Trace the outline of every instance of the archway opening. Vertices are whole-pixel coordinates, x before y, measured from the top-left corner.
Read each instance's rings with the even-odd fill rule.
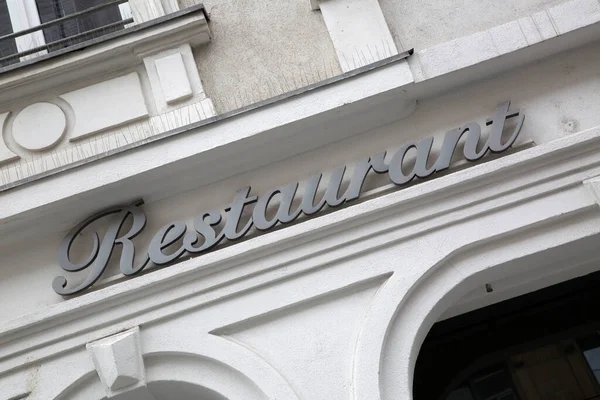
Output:
[[[589,275],[564,282],[553,286],[438,322],[433,326],[423,344],[416,364],[413,388],[414,400],[600,400],[600,271]]]
[[[129,400],[148,399],[150,395],[153,400],[228,400],[227,398],[211,390],[201,386],[185,382],[162,380],[148,383],[147,391],[145,390],[141,393],[137,391],[123,394],[119,397],[119,400]],[[103,397],[102,400],[110,400],[106,397]]]
[[[156,400],[227,400],[225,397],[211,390],[204,387],[184,382],[168,381],[156,381],[148,384],[148,389]]]

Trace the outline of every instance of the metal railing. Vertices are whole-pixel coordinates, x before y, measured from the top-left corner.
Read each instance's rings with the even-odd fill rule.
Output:
[[[123,29],[129,24],[134,22],[133,18],[128,18],[101,26],[91,29],[31,48],[19,51],[18,47],[16,53],[4,56],[0,55],[0,66],[7,63],[14,62],[19,62],[21,58],[37,54],[45,51],[49,52],[93,39],[118,29]],[[0,44],[6,41],[15,41],[21,37],[50,28],[55,27],[70,21],[93,14],[109,7],[118,6],[127,2],[130,0],[110,0],[105,3],[52,20],[30,28],[9,34],[0,37]]]

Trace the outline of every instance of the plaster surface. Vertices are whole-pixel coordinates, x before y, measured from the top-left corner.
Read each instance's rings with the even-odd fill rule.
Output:
[[[600,125],[600,114],[596,105],[600,103],[600,54],[598,43],[571,52],[565,57],[547,60],[525,69],[508,73],[445,95],[421,101],[413,114],[402,120],[291,158],[250,171],[239,170],[236,176],[170,197],[168,188],[152,196],[145,196],[148,226],[136,242],[148,244],[152,234],[169,222],[176,220],[191,221],[199,212],[226,206],[238,189],[250,185],[257,195],[277,186],[304,180],[314,173],[322,171],[327,173],[342,165],[352,166],[356,160],[385,149],[392,150],[405,143],[432,135],[441,138],[446,131],[471,121],[483,122],[501,101],[512,100],[512,107],[522,109],[527,116],[517,145],[532,141],[538,145],[566,137]],[[0,243],[0,254],[3,266],[0,270],[0,293],[8,299],[19,299],[17,307],[0,307],[0,321],[8,321],[40,308],[64,301],[52,291],[51,284],[53,278],[62,272],[55,262],[57,249],[65,233],[86,216],[72,211],[66,218],[47,220],[52,222],[15,230]],[[177,175],[160,176],[147,182],[150,186],[159,184],[166,188],[193,185],[200,178],[215,171],[198,168],[191,182],[182,181]],[[93,198],[102,200],[103,206],[90,211],[98,211],[105,206],[111,205],[115,196],[96,194]],[[24,286],[30,287],[35,295],[24,297],[18,296]],[[86,206],[92,198],[80,199],[79,208]],[[382,183],[375,177],[375,181],[367,182],[365,188]],[[42,195],[32,187],[26,189],[30,194]],[[35,241],[35,252],[29,251],[31,240]],[[113,187],[116,192],[131,188]],[[435,148],[441,144],[436,139]],[[146,188],[140,187],[138,193]]]
[[[406,1],[386,0],[380,0],[382,10],[398,47],[402,50],[413,48],[419,51],[450,40],[465,36],[497,26],[564,3],[566,0],[512,0],[499,2],[491,0],[463,0],[451,3],[441,2],[437,0],[410,0]]]
[[[210,26],[214,38],[210,45],[195,49],[195,55],[206,92],[212,98],[217,112],[221,113],[269,98],[340,74],[341,70],[330,36],[320,13],[312,11],[307,0],[253,1],[210,0],[202,2],[210,14]],[[191,0],[184,5],[191,5]]]
[[[28,150],[43,150],[54,146],[63,136],[66,130],[67,124],[66,117],[63,111],[57,105],[49,103],[37,103],[23,109],[17,116],[14,121],[12,128],[12,133],[15,140],[19,145]]]
[[[412,399],[412,370],[422,341],[434,321],[599,269],[597,249],[600,238],[600,112],[600,45],[596,43],[446,92],[421,97],[410,115],[397,116],[399,100],[385,91],[404,91],[380,77],[412,84],[405,63],[390,69],[394,78],[375,70],[360,86],[348,82],[323,90],[324,97],[298,97],[167,140],[3,193],[1,215],[30,206],[27,218],[11,218],[0,246],[0,394],[12,400],[104,400],[118,390],[117,400],[178,400],[202,396],[212,400],[381,400]],[[188,223],[201,212],[227,206],[237,189],[250,185],[254,194],[304,179],[321,170],[326,175],[336,168],[382,150],[393,150],[411,141],[434,135],[436,151],[445,132],[474,120],[483,125],[498,103],[509,100],[527,116],[515,151],[474,164],[454,164],[446,174],[402,188],[390,188],[381,176],[372,176],[363,189],[372,194],[347,207],[265,233],[251,232],[247,240],[164,268],[149,267],[146,274],[129,280],[118,275],[118,249],[105,279],[83,296],[63,300],[52,291],[51,280],[62,272],[56,264],[56,250],[65,233],[89,211],[100,211],[125,193],[130,201],[143,197],[149,225],[134,240],[141,252],[157,230],[175,219]],[[212,2],[214,42],[195,51],[207,92],[223,109],[287,91],[291,81],[303,86],[329,69],[318,67],[312,79],[300,72],[316,59],[336,60],[320,15],[311,11],[307,0],[280,2]],[[332,138],[350,128],[364,133],[335,140],[282,160],[273,154],[301,144],[310,132]],[[274,130],[284,124],[293,126],[284,133],[304,132],[278,148],[268,135],[248,149],[243,145],[253,134]],[[350,108],[336,108],[374,94],[381,96],[358,125]],[[537,11],[541,3],[516,3],[510,13],[500,5],[498,16],[512,19]],[[320,115],[302,113],[333,106],[331,129],[312,132]],[[473,23],[462,31],[487,29],[472,13],[485,14],[479,5],[465,4],[463,12]],[[195,162],[193,149],[226,147],[217,158]],[[141,165],[151,165],[132,186],[122,176]],[[10,137],[14,115],[2,113],[3,135]],[[153,161],[175,159],[183,154],[188,158],[174,168]],[[494,298],[480,293],[486,282],[494,282]],[[266,163],[249,168],[250,154],[264,159]],[[175,115],[157,122],[169,126],[186,114]],[[122,339],[127,331],[135,332],[135,341]],[[84,180],[104,183],[91,190]],[[10,156],[11,141],[1,155]],[[149,92],[143,78],[139,90]],[[227,135],[238,138],[226,143]],[[280,71],[291,71],[291,79]]]

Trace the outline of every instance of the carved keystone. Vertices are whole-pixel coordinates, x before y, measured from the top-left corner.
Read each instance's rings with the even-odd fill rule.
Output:
[[[600,177],[595,177],[590,179],[583,182],[585,186],[596,201],[600,206]]]
[[[111,336],[92,343],[87,344],[87,348],[90,353],[99,376],[104,387],[108,398],[114,397],[115,395],[135,389],[141,386],[145,386],[145,372],[140,342],[139,328],[137,327],[131,330]]]

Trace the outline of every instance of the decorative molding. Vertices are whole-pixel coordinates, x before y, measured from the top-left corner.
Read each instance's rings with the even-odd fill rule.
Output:
[[[117,176],[94,161],[115,163],[110,171],[120,171],[120,180],[129,182],[121,192],[110,195],[116,205],[131,199],[129,191],[135,191],[134,196],[148,196],[146,190],[156,190],[166,194],[164,185],[175,186],[168,189],[168,194],[175,195],[179,189],[174,181],[162,180],[151,186],[146,185],[142,192],[135,183],[143,174],[160,167],[180,169],[182,164],[192,163],[195,167],[187,166],[180,176],[191,181],[197,187],[225,177],[255,168],[266,163],[264,155],[257,158],[257,150],[264,149],[265,140],[269,141],[271,148],[279,150],[270,152],[268,161],[301,153],[364,132],[365,127],[374,123],[380,126],[407,115],[414,111],[415,101],[396,97],[393,102],[382,106],[378,94],[403,93],[404,88],[412,82],[406,61],[398,59],[381,63],[386,66],[370,66],[361,71],[353,71],[319,85],[314,85],[244,109],[185,125],[187,121],[196,119],[214,110],[209,99],[165,114],[77,142],[77,146],[58,150],[52,158],[11,164],[0,170],[0,182],[5,182],[0,189],[6,191],[6,200],[15,207],[0,209],[0,221],[7,221],[17,214],[25,218],[32,203],[42,199],[30,196],[24,201],[13,201],[7,199],[22,192],[5,190],[22,184],[16,179],[20,176],[53,176],[53,186],[42,190],[49,180],[40,180],[24,187],[39,190],[50,196],[58,196],[51,203],[57,205],[58,200],[69,198],[76,187],[79,196],[92,187],[100,188]],[[212,167],[200,164],[222,157],[222,151],[227,151],[231,162],[223,165],[212,174],[197,174],[196,170]],[[294,124],[295,120],[318,116],[319,125],[308,128],[303,124]],[[92,200],[81,212],[90,213],[104,205],[99,203],[94,205]],[[36,205],[36,222],[40,223],[40,213],[50,203]],[[365,112],[368,105],[378,105],[375,115]],[[243,164],[238,163],[238,154],[247,156]],[[64,179],[67,186],[59,190],[57,184]],[[0,225],[0,231],[9,227],[8,223]],[[163,151],[173,146],[177,147],[177,151]],[[160,141],[160,146],[143,146]],[[161,130],[170,126],[177,129],[166,131]],[[238,149],[234,156],[229,149]],[[322,135],[323,128],[328,131],[328,135]],[[197,140],[200,135],[208,140]],[[295,143],[293,147],[288,146],[289,141]]]
[[[13,122],[12,129],[12,136],[19,145],[27,150],[36,151],[46,150],[56,145],[66,132],[67,124],[66,116],[62,109],[54,104],[45,102],[43,103],[36,103],[29,106],[20,111]]]
[[[145,142],[151,137],[215,116],[216,112],[212,103],[205,95],[192,52],[191,46],[209,42],[210,34],[202,6],[163,17],[163,21],[156,20],[118,32],[120,36],[88,46],[84,50],[28,67],[27,72],[20,70],[2,73],[0,77],[0,88],[5,98],[32,97],[32,103],[21,111],[9,119],[10,112],[0,114],[0,133],[11,136],[14,153],[3,140],[0,147],[0,184],[6,184],[97,157],[136,142]],[[164,56],[181,53],[182,63],[176,64],[178,71],[172,71],[179,80],[164,81],[165,88],[172,88],[173,82],[190,86],[192,95],[184,99],[181,91],[167,102],[162,97],[163,90],[155,68],[148,71],[151,79],[155,76],[152,86],[157,105],[153,105],[152,93],[144,88],[138,72],[133,72],[81,88],[81,82],[97,82],[99,75],[113,77],[119,71],[140,71],[142,58],[160,54]],[[64,92],[75,86],[79,89],[62,94],[57,98],[37,97],[49,89],[49,85]],[[70,141],[64,145],[56,146],[64,135]],[[37,127],[44,123],[44,133]],[[186,68],[184,76],[180,75],[182,67]],[[12,126],[5,126],[7,120]],[[53,127],[52,133],[47,129]]]
[[[5,138],[6,134],[5,130],[7,121],[11,113],[0,114],[0,165],[14,161],[20,159],[20,156],[16,154],[7,147]]]
[[[584,184],[587,189],[594,198],[600,207],[600,177],[596,177],[585,181]]]
[[[74,113],[75,125],[69,133],[70,142],[113,128],[124,125],[149,116],[149,112],[146,106],[139,75],[134,72],[129,74],[93,85],[68,93],[63,94],[59,97],[66,101],[71,107]]]
[[[167,104],[172,104],[192,96],[192,90],[189,78],[188,78],[183,58],[180,52],[160,58],[156,59],[155,63],[157,70],[158,76],[164,97]]]
[[[600,176],[597,153],[600,146],[600,128],[570,136],[377,198],[342,210],[205,255],[200,262],[193,259],[165,269],[49,307],[37,313],[7,323],[0,334],[0,371],[9,371],[45,357],[75,348],[90,341],[113,333],[117,322],[120,329],[146,324],[182,313],[219,299],[232,298],[253,288],[295,283],[289,277],[306,276],[309,271],[313,272],[338,268],[338,279],[304,282],[305,291],[285,291],[291,294],[276,301],[255,303],[261,307],[282,308],[288,302],[294,302],[329,291],[402,267],[394,257],[394,266],[378,263],[345,262],[358,259],[371,252],[393,246],[425,235],[444,234],[447,227],[465,223],[478,225],[485,218],[494,222],[485,224],[487,235],[508,228],[501,223],[512,209],[520,207],[522,218],[510,219],[511,229],[518,231],[539,225],[547,226],[551,220],[584,214],[589,223],[590,212],[598,214],[596,201],[582,186],[582,182],[592,176]],[[210,331],[246,318],[236,308],[230,313],[221,312],[217,318],[203,320],[203,329]],[[462,243],[485,232],[482,228],[465,230],[469,235],[453,235]],[[440,248],[446,257],[452,247]],[[442,241],[445,247],[453,245],[454,241]],[[122,303],[117,313],[111,305]],[[438,252],[431,253],[431,257],[445,257]],[[406,262],[414,260],[406,253]],[[411,276],[409,269],[401,275]]]
[[[420,348],[428,332],[449,305],[455,304],[474,287],[481,287],[492,278],[514,276],[537,267],[540,275],[553,274],[564,268],[578,268],[582,262],[598,262],[597,246],[589,241],[587,246],[577,246],[581,242],[600,234],[600,213],[588,207],[566,207],[564,213],[527,229],[512,229],[511,225],[521,223],[515,219],[502,228],[468,246],[463,246],[442,258],[412,263],[422,265],[409,278],[399,274],[392,277],[388,283],[380,289],[371,305],[371,311],[362,326],[353,361],[353,400],[367,399],[378,400],[412,399],[412,386],[414,369]],[[545,219],[534,212],[522,218]],[[550,210],[544,209],[538,214],[543,214]]]
[[[4,185],[48,171],[62,168],[95,158],[101,154],[112,153],[134,143],[142,144],[151,141],[153,137],[188,125],[200,122],[216,115],[213,103],[208,97],[198,102],[176,108],[162,114],[141,120],[125,123],[118,127],[90,134],[78,140],[73,139],[68,147],[50,151],[32,159],[24,158],[17,162],[21,157],[7,148],[4,142],[0,143],[0,185]],[[71,135],[67,127],[67,136]],[[2,149],[3,144],[5,148],[3,153]],[[1,158],[4,153],[5,160]],[[3,114],[0,118],[7,115]]]
[[[226,398],[230,400],[263,400],[268,399],[299,400],[287,381],[267,362],[251,350],[222,338],[216,337],[206,333],[188,329],[177,329],[177,340],[169,340],[172,336],[172,326],[160,324],[145,330],[143,345],[143,357],[145,365],[145,380],[148,384],[169,382],[174,383],[184,383],[211,394],[210,398]],[[94,390],[98,375],[86,365],[67,376],[61,375],[55,387],[35,399],[62,398],[68,393],[68,399],[88,399],[93,397],[88,395],[94,392],[93,398],[98,398],[98,391]],[[119,392],[115,398],[110,393],[107,398],[146,400],[156,400],[152,393],[157,387],[151,389],[146,386],[138,386],[130,390]],[[54,375],[56,371],[49,371]]]
[[[494,27],[490,29],[442,43],[427,49],[418,50],[415,54],[415,59],[411,66],[417,82],[424,81],[477,65],[530,47],[529,53],[516,58],[520,63],[527,62],[531,58],[539,59],[573,47],[573,40],[557,40],[563,36],[571,33],[580,35],[577,41],[577,45],[582,45],[586,42],[598,38],[598,26],[600,22],[600,3],[596,0],[573,0],[541,12]],[[550,40],[556,40],[556,45],[536,48],[535,46]],[[582,29],[596,27],[596,29],[581,33]]]
[[[311,0],[312,9],[319,7],[332,40],[342,71],[346,72],[398,54],[398,50],[389,29],[380,6],[378,0]]]
[[[194,47],[210,42],[211,36],[203,6],[197,6],[156,19],[76,45],[15,65],[13,70],[2,70],[0,77],[0,87],[4,99],[34,97],[47,90],[55,90],[91,81],[97,81],[107,76],[113,76],[121,71],[135,69],[141,64],[140,55],[164,50],[181,43],[191,43]],[[10,107],[10,103],[1,105]]]
[[[108,398],[111,398],[119,394],[133,391],[146,386],[145,370],[140,341],[139,327],[135,327],[128,331],[111,336],[92,343],[87,344],[87,348],[91,356]]]
[[[206,95],[199,74],[197,66],[190,43],[185,43],[173,48],[150,54],[143,57],[158,114],[163,114],[182,106],[206,100]],[[206,114],[211,117],[217,114]]]

